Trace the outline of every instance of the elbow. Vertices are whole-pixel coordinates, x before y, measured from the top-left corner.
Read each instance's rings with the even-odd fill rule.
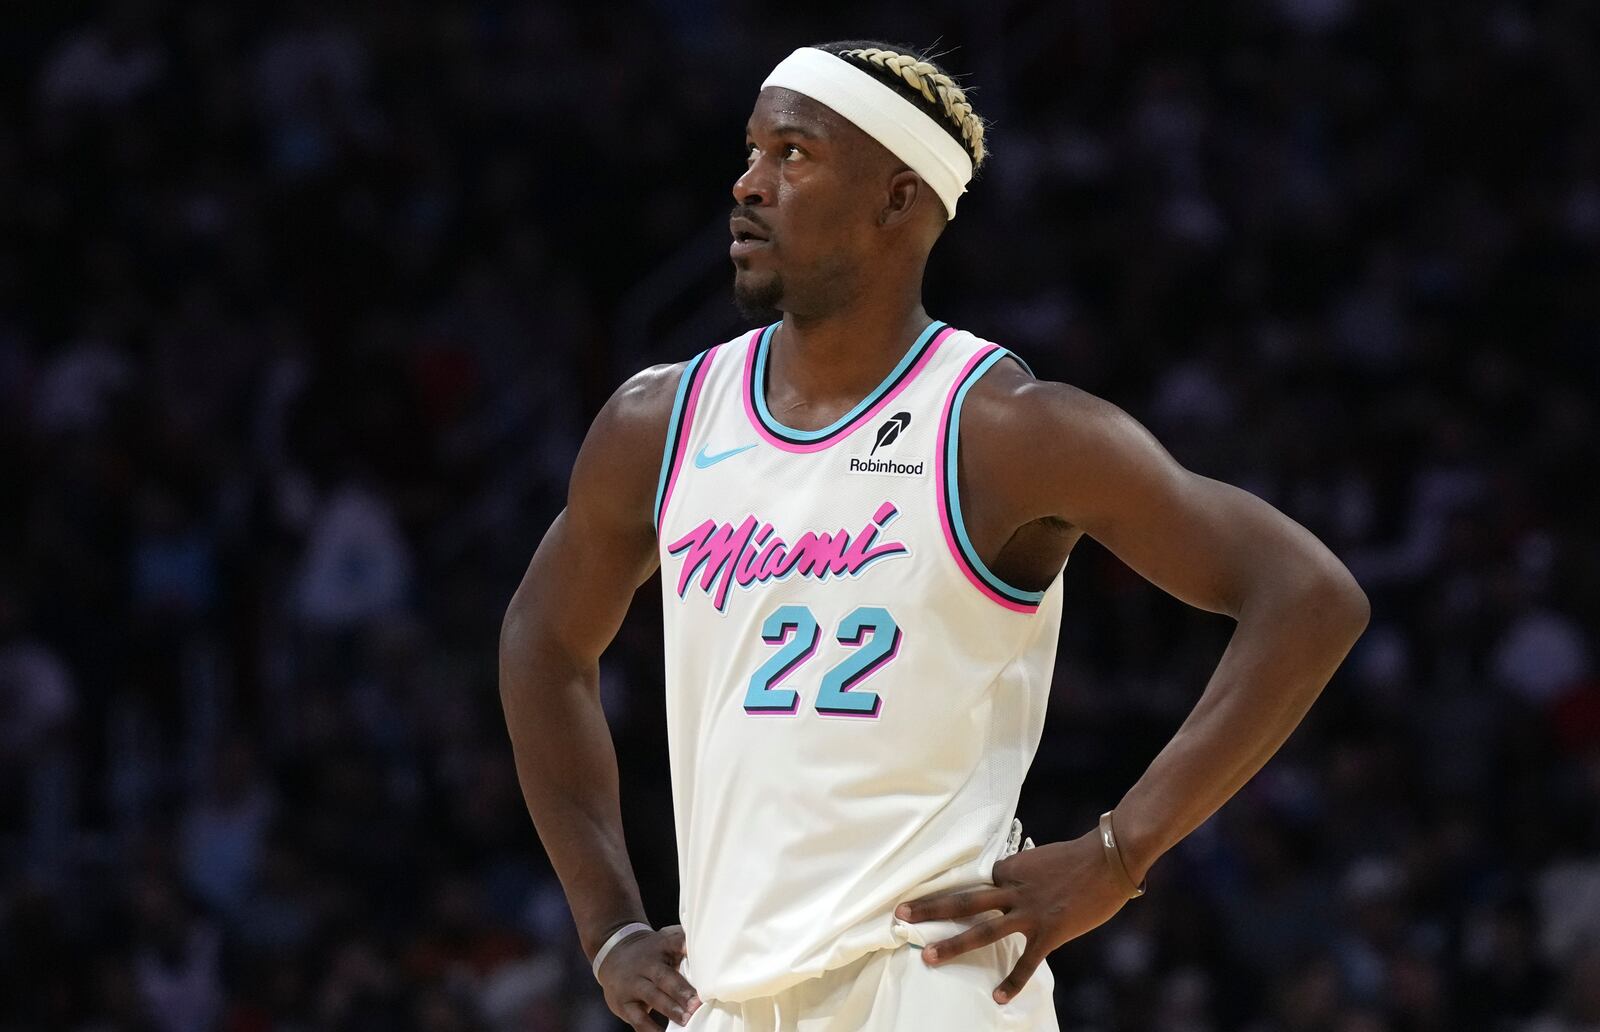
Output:
[[[1352,580],[1350,589],[1346,594],[1342,605],[1345,616],[1345,623],[1351,644],[1357,640],[1369,625],[1371,614],[1371,604],[1365,592]]]
[[[1312,592],[1314,609],[1330,632],[1336,632],[1345,640],[1347,647],[1356,641],[1368,626],[1371,616],[1371,603],[1366,593],[1344,565],[1334,560],[1331,564],[1333,568],[1318,579]]]
[[[583,672],[584,664],[550,618],[548,610],[539,600],[519,590],[509,603],[502,619],[498,643],[498,692],[503,702],[509,697],[525,698],[534,693],[547,691],[549,686],[560,679],[575,676]]]
[[[527,606],[522,603],[520,592],[511,599],[502,620],[498,644],[499,690],[502,697],[506,694],[513,679],[507,675],[525,664],[526,653],[530,646],[530,635],[532,624]]]

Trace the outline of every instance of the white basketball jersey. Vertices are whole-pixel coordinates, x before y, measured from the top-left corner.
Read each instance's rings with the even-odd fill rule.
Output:
[[[1061,615],[1061,575],[1043,592],[1020,591],[989,572],[966,538],[956,486],[960,409],[968,388],[1009,351],[937,320],[923,331],[884,381],[836,424],[813,432],[784,428],[765,406],[765,368],[776,323],[707,350],[690,361],[679,383],[655,502],[664,599],[666,707],[688,977],[705,1000],[737,1001],[768,995],[908,939],[892,908],[901,901],[952,888],[989,883],[994,862],[1006,853],[1022,782],[1041,737]]]

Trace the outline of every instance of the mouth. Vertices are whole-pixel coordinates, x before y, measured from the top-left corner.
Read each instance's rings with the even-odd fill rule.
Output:
[[[733,239],[730,248],[730,255],[734,258],[746,257],[759,251],[769,244],[770,240],[765,234],[765,229],[752,218],[736,214],[730,218],[729,228]]]
[[[765,248],[771,242],[766,239],[754,236],[746,232],[736,232],[730,245],[729,252],[731,257],[736,258],[749,256]]]

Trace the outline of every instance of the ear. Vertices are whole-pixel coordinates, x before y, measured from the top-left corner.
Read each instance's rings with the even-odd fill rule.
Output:
[[[886,228],[908,223],[919,202],[932,197],[932,192],[918,174],[908,169],[901,169],[893,174],[889,182],[885,203],[878,213],[878,223]]]

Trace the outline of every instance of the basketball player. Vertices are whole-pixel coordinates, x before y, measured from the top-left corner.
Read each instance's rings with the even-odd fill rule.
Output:
[[[501,630],[500,686],[523,791],[611,1010],[639,1031],[659,1027],[655,1015],[699,1032],[1056,1030],[1048,953],[1106,921],[1142,889],[1150,865],[1231,797],[1285,741],[1366,625],[1369,603],[1344,566],[1308,531],[1251,494],[1186,470],[1123,409],[1068,385],[1038,380],[1009,349],[927,314],[920,297],[925,261],[985,154],[984,124],[948,73],[904,47],[857,41],[797,49],[764,82],[745,132],[746,168],[733,185],[732,258],[736,299],[748,315],[772,310],[780,319],[626,381],[599,413],[577,457],[567,504],[538,547]],[[1041,734],[1062,611],[1062,573],[1074,544],[1087,533],[1160,588],[1192,605],[1236,618],[1236,631],[1191,715],[1138,781],[1080,838],[1033,847],[1014,812]],[[681,885],[678,926],[647,925],[621,830],[616,758],[598,697],[597,664],[638,587],[660,566],[664,610],[667,732]]]

